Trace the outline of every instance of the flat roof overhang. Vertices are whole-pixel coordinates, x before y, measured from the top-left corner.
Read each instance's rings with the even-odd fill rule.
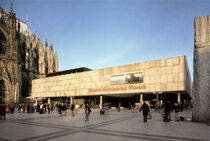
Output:
[[[91,71],[91,69],[85,67],[82,67],[78,68],[72,69],[61,71],[56,72],[47,74],[46,77],[50,77],[62,75],[74,73],[84,72],[87,71]]]
[[[159,95],[166,94],[178,94],[178,92],[179,92],[184,95],[185,95],[190,98],[190,95],[185,91],[167,91],[163,92],[145,92],[131,93],[125,93],[111,94],[91,94],[83,95],[77,96],[79,95],[72,96],[75,97],[83,97],[98,96],[103,96],[118,97],[134,97],[135,95],[146,94],[151,94],[149,95],[154,94],[154,95],[157,94],[161,94]]]

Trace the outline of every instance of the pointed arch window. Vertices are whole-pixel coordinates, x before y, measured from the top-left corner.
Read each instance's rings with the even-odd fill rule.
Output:
[[[4,102],[5,88],[4,81],[2,80],[0,80],[0,103],[3,103]]]
[[[0,54],[5,54],[5,48],[2,42],[0,40]]]
[[[6,38],[1,30],[0,31],[0,54],[5,54],[6,48],[6,40],[7,42]]]

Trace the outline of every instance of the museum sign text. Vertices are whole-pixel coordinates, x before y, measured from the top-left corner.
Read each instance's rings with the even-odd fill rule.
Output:
[[[97,88],[95,89],[91,88],[90,87],[89,92],[101,92],[116,91],[124,91],[128,90],[141,89],[146,89],[146,86],[145,85],[141,86],[129,85],[127,86],[123,86],[108,88]]]

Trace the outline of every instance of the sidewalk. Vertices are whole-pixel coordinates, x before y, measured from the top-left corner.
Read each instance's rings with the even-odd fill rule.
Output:
[[[210,141],[210,126],[208,126],[204,123],[186,122],[181,121],[176,123],[174,120],[174,113],[172,113],[172,122],[163,122],[160,113],[152,111],[152,119],[145,123],[143,121],[142,113],[133,113],[132,110],[121,110],[120,112],[114,111],[106,111],[104,115],[100,115],[98,110],[92,110],[90,117],[90,121],[85,123],[84,119],[84,115],[83,111],[78,112],[75,117],[72,117],[69,110],[66,116],[60,117],[56,111],[49,115],[47,113],[45,114],[32,113],[32,114],[25,113],[21,113],[9,114],[6,121],[0,121],[0,141],[42,141],[46,140],[53,141],[107,141],[151,141],[157,140],[166,141]],[[181,113],[181,116],[187,117],[191,117],[191,111],[185,111]]]

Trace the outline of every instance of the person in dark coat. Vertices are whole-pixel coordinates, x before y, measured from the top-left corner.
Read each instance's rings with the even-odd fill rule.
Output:
[[[50,104],[47,106],[48,110],[48,114],[50,114],[51,110],[51,105]]]
[[[1,121],[3,116],[5,121],[6,117],[6,105],[2,104],[0,106],[0,113],[1,119]]]
[[[169,101],[166,101],[165,106],[165,111],[164,109],[165,114],[164,117],[164,121],[168,121],[167,122],[171,121],[171,113],[173,110],[171,105]]]
[[[13,114],[15,109],[15,106],[13,105],[11,105],[11,111],[10,109],[11,114]]]
[[[2,112],[3,108],[2,110],[2,104],[0,104],[0,116],[2,121]]]
[[[143,117],[144,123],[147,122],[148,116],[149,111],[150,113],[149,106],[144,102],[140,109],[140,112],[143,111]]]
[[[91,110],[89,105],[87,103],[85,106],[85,122],[89,121],[89,117]]]
[[[75,114],[74,112],[75,106],[73,103],[71,106],[72,115],[74,118]]]
[[[62,105],[60,104],[56,107],[58,107],[58,111],[61,117],[62,115]]]
[[[66,117],[66,105],[64,104],[63,103],[62,110],[65,114]]]

